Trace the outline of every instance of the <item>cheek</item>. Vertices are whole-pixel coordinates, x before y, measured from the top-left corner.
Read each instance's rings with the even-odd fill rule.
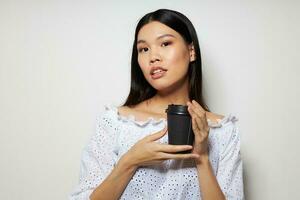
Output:
[[[189,57],[188,52],[184,51],[180,51],[177,49],[173,49],[173,50],[169,52],[167,56],[168,64],[168,65],[172,71],[179,73],[181,72],[185,72],[188,70],[189,62]]]
[[[152,81],[150,76],[149,73],[149,69],[150,71],[147,60],[146,61],[145,57],[139,56],[138,59],[138,63],[145,78],[150,84],[151,82]]]
[[[148,67],[146,62],[145,59],[140,56],[138,56],[138,63],[141,69],[144,74],[146,73],[147,67]]]

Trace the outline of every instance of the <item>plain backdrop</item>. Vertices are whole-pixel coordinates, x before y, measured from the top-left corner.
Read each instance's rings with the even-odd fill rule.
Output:
[[[160,8],[176,9],[186,15],[193,23],[198,34],[203,60],[203,71],[205,98],[212,112],[224,115],[233,114],[239,119],[238,123],[241,133],[246,199],[251,200],[267,200],[300,199],[299,182],[299,133],[300,115],[299,64],[300,6],[299,1],[252,1],[163,1],[159,0],[145,1],[53,0],[26,1],[0,0],[0,175],[0,199],[19,200],[51,200],[66,199],[78,181],[80,154],[90,135],[94,132],[96,115],[103,111],[105,104],[121,105],[129,93],[130,79],[130,60],[135,26],[140,18],[145,14]]]

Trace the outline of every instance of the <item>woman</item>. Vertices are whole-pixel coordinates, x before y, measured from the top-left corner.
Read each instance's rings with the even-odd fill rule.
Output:
[[[131,199],[199,199],[210,200],[233,199],[243,199],[242,161],[240,155],[240,148],[239,131],[235,124],[237,120],[234,116],[229,115],[224,117],[210,112],[202,97],[202,78],[200,50],[196,32],[192,24],[187,17],[177,11],[161,9],[145,15],[139,22],[136,28],[132,54],[131,71],[131,86],[129,95],[124,105],[119,107],[108,105],[105,111],[97,117],[97,130],[90,140],[83,152],[81,161],[80,182],[71,194],[69,199]],[[188,110],[192,118],[192,126],[195,137],[193,146],[185,145],[169,145],[167,137],[167,123],[165,110],[169,104],[179,104],[188,106]],[[193,150],[188,154],[176,153],[185,150]]]

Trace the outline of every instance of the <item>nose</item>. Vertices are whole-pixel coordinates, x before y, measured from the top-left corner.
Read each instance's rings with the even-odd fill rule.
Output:
[[[157,50],[155,51],[152,50],[150,54],[150,62],[151,64],[156,62],[157,61],[161,61],[161,57],[158,51]]]
[[[160,61],[160,59],[156,58],[151,58],[150,62],[151,64],[157,62],[155,61]]]

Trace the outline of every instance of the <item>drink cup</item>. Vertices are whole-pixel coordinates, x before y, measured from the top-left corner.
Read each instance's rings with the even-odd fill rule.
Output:
[[[190,115],[187,109],[189,107],[185,105],[180,105],[170,104],[166,110],[167,115],[168,131],[168,143],[174,145],[193,145],[194,139],[194,134],[192,128],[192,120]],[[180,152],[178,153],[189,153],[192,151],[190,150],[186,151]]]

